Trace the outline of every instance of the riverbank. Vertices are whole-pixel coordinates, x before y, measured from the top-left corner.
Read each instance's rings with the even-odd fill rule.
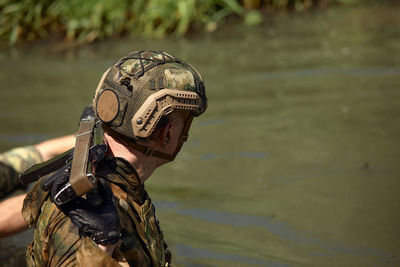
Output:
[[[11,46],[36,40],[47,39],[56,39],[70,46],[79,45],[113,37],[130,36],[160,38],[172,35],[177,36],[182,36],[195,32],[212,32],[225,23],[228,19],[233,17],[245,25],[252,26],[260,24],[269,12],[305,11],[317,8],[328,8],[334,5],[349,5],[370,2],[379,2],[375,0],[364,1],[358,0],[240,0],[206,0],[202,1],[190,0],[174,0],[166,1],[154,0],[144,1],[118,0],[94,0],[90,1],[68,0],[44,0],[40,1],[20,0],[6,0],[0,2],[0,39],[4,46]]]

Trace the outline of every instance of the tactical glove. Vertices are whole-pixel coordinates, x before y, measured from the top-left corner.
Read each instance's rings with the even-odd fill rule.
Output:
[[[118,241],[120,237],[119,228],[119,217],[114,202],[114,198],[111,190],[107,182],[100,178],[97,187],[97,192],[91,192],[86,195],[86,199],[81,197],[77,197],[63,205],[57,205],[60,210],[79,228],[80,235],[87,236],[93,240],[98,244],[112,244]],[[53,202],[55,196],[59,191],[69,180],[69,170],[68,168],[54,181],[51,192],[51,198]]]

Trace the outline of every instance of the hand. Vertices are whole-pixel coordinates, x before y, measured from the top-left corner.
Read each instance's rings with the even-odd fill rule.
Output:
[[[113,194],[107,182],[103,179],[99,179],[97,187],[97,192],[87,194],[86,199],[81,197],[77,197],[65,204],[57,206],[79,229],[80,235],[88,236],[98,244],[114,244],[120,239],[119,226],[119,217],[113,201]],[[52,201],[57,193],[68,181],[69,175],[65,175],[59,178],[54,182],[51,192]]]

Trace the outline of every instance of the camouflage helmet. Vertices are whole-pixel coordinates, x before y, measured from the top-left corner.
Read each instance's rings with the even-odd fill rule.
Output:
[[[127,137],[134,139],[149,137],[162,116],[166,115],[175,110],[189,110],[193,116],[198,116],[206,110],[207,102],[203,80],[199,73],[192,66],[165,52],[159,51],[140,51],[131,53],[119,60],[105,72],[97,88],[93,104],[94,110],[98,119],[115,131]]]

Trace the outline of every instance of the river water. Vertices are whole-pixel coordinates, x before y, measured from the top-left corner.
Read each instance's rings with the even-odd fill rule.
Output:
[[[147,188],[157,207],[162,229],[173,253],[175,266],[400,266],[400,139],[400,6],[340,7],[292,15],[268,15],[262,25],[252,28],[234,24],[210,34],[202,34],[184,39],[150,40],[127,39],[106,41],[81,48],[61,52],[42,44],[20,50],[4,51],[0,54],[0,120],[1,124],[0,145],[1,150],[75,132],[81,109],[89,103],[101,74],[113,61],[133,50],[144,49],[159,49],[169,51],[197,67],[205,78],[209,100],[209,110],[193,123],[189,140],[175,161],[157,171],[147,183]],[[23,262],[23,250],[30,238],[31,231],[0,241],[0,265],[16,266]]]

